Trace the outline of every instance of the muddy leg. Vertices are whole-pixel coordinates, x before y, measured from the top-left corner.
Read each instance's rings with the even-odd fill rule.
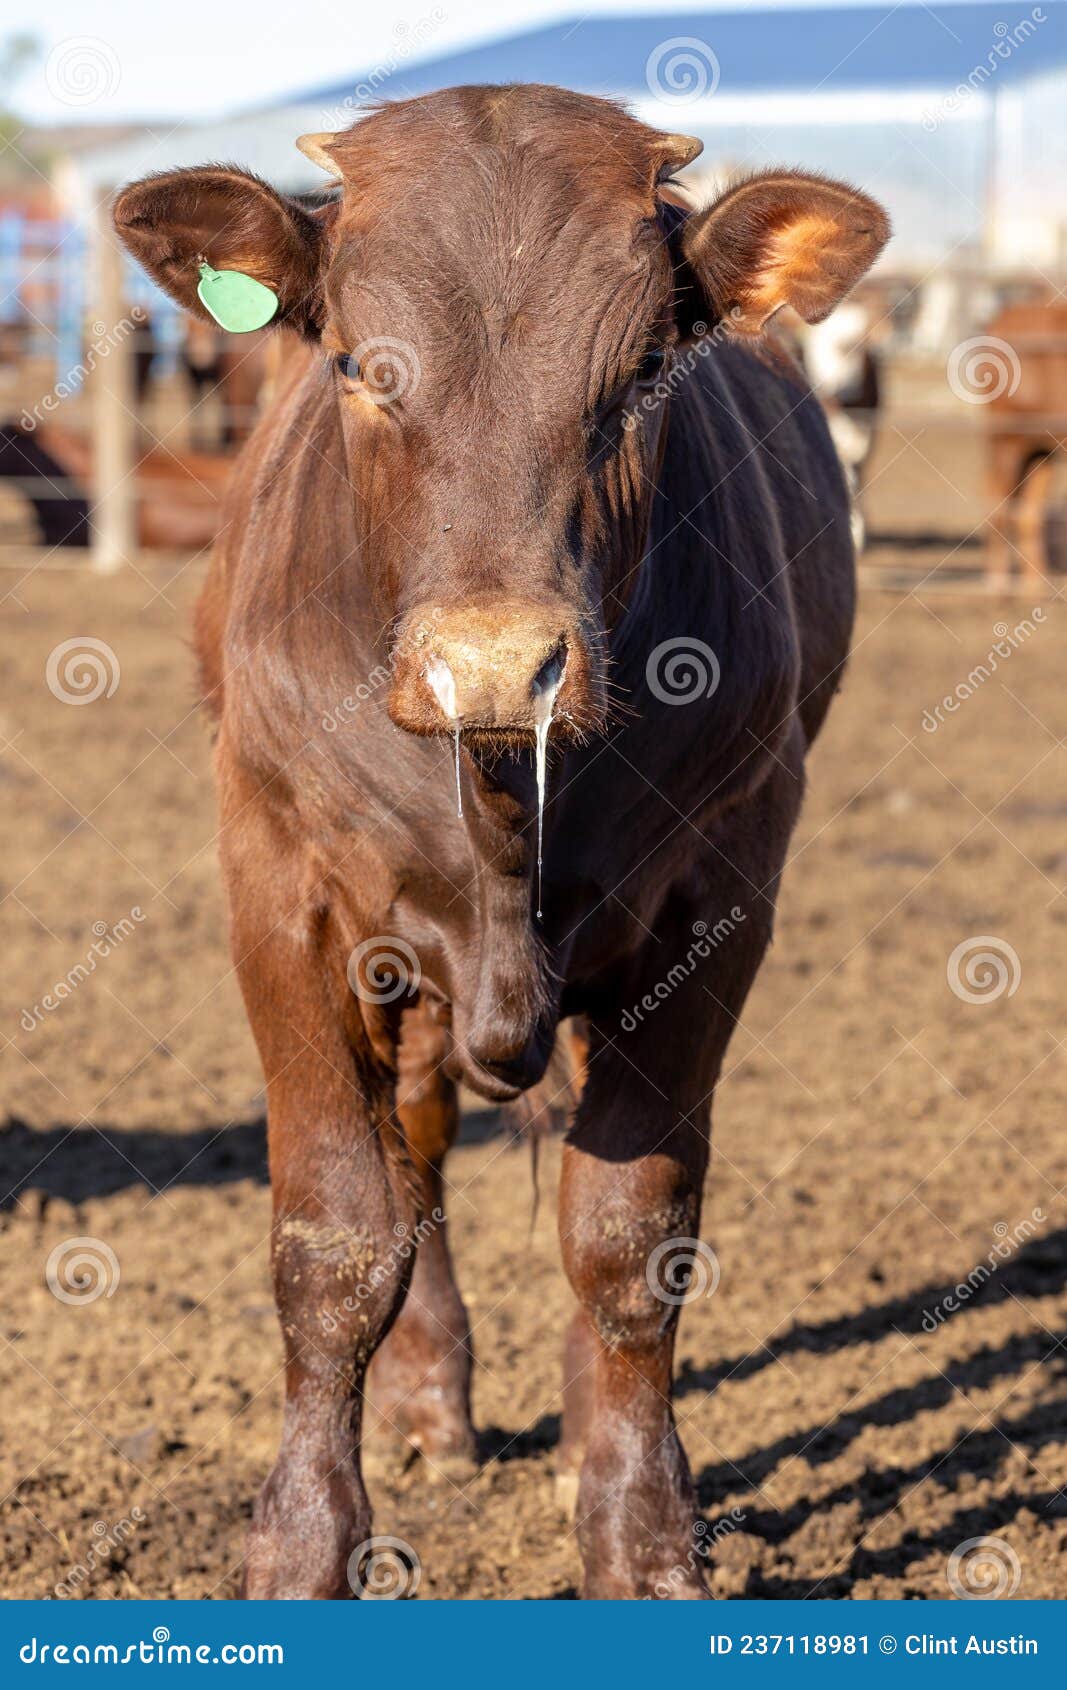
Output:
[[[737,908],[733,927],[712,943],[698,909],[664,911],[659,924],[660,946],[638,965],[630,1001],[652,1000],[659,1007],[637,1026],[621,1012],[593,1022],[584,1092],[564,1152],[560,1199],[560,1229],[564,1266],[593,1338],[592,1402],[583,1389],[574,1407],[588,1435],[579,1484],[576,1527],[585,1571],[584,1594],[589,1598],[705,1597],[700,1539],[694,1536],[695,1497],[672,1409],[674,1345],[682,1303],[718,1285],[718,1262],[700,1234],[702,1188],[709,1155],[711,1099],[727,1044],[770,936],[777,862],[768,849],[767,861],[756,864],[765,893],[724,872],[706,895],[710,909]],[[800,794],[784,775],[769,783],[759,802],[768,811],[780,803],[791,820]],[[668,1002],[654,994],[666,957],[679,965]],[[588,1344],[588,1335],[571,1328],[576,1345]],[[767,837],[782,840],[788,832],[767,827]]]
[[[561,1510],[572,1520],[576,1515],[580,1472],[585,1450],[594,1400],[594,1365],[599,1348],[599,1340],[585,1310],[580,1305],[572,1316],[565,1336],[563,1350],[562,1430],[556,1461],[556,1498]],[[560,1037],[566,1041],[574,1080],[575,1098],[579,1100],[584,1086],[589,1054],[588,1025],[583,1017],[570,1020],[560,1030]]]
[[[446,1230],[443,1162],[458,1130],[459,1112],[455,1085],[439,1069],[446,1045],[440,1030],[421,1008],[404,1015],[400,1040],[397,1107],[419,1183],[420,1217],[414,1273],[403,1308],[372,1365],[368,1380],[368,1400],[383,1418],[368,1447],[377,1467],[389,1464],[394,1472],[413,1447],[426,1457],[428,1477],[439,1473],[456,1480],[473,1470],[474,1438],[470,1409],[472,1359],[469,1320],[454,1277]]]
[[[270,908],[255,908],[256,888],[264,876],[231,875],[234,947],[241,984],[267,1078],[269,1148],[273,1202],[272,1269],[285,1355],[285,1406],[279,1455],[257,1501],[247,1543],[245,1594],[253,1598],[350,1597],[349,1557],[372,1534],[371,1513],[360,1470],[361,1413],[365,1368],[403,1300],[411,1263],[396,1252],[397,1228],[416,1225],[412,1183],[394,1116],[392,1078],[368,1047],[345,980],[344,959],[333,954],[322,930],[298,934],[295,922],[277,924],[278,883],[270,882]]]
[[[707,1154],[707,1110],[699,1122],[672,1122],[650,1092],[640,1125],[634,1123],[635,1092],[641,1084],[632,1071],[615,1097],[602,1095],[611,1078],[623,1082],[617,1057],[594,1064],[570,1144],[565,1148],[560,1207],[561,1236],[565,1269],[596,1338],[587,1444],[580,1477],[577,1512],[587,1598],[649,1597],[668,1578],[674,1595],[705,1595],[698,1566],[692,1560],[695,1505],[687,1461],[675,1431],[671,1400],[674,1344],[680,1306],[657,1294],[654,1252],[672,1240],[695,1240],[699,1237],[700,1195]]]
[[[371,1536],[371,1513],[360,1470],[361,1417],[365,1369],[404,1295],[404,1270],[395,1263],[396,1226],[411,1226],[415,1216],[398,1201],[376,1125],[366,1118],[350,1125],[342,1142],[325,1116],[323,1095],[311,1104],[305,1086],[302,1108],[271,1098],[270,1138],[274,1193],[272,1254],[275,1294],[284,1339],[286,1399],[280,1453],[257,1502],[247,1547],[246,1594],[250,1597],[346,1597],[352,1594],[347,1565],[352,1550]],[[294,1083],[304,1064],[294,1064]]]

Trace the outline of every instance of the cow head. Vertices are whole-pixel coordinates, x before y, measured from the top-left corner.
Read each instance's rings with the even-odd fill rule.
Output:
[[[668,367],[692,338],[727,323],[731,334],[753,336],[785,304],[811,322],[825,316],[872,262],[888,234],[885,216],[869,198],[832,181],[780,171],[742,181],[701,214],[686,215],[670,204],[669,176],[699,152],[700,142],[651,130],[608,102],[537,86],[460,89],[378,108],[346,131],[302,138],[299,146],[339,180],[341,197],[315,214],[243,171],[218,166],[167,173],[128,187],[116,202],[115,223],[127,246],[182,305],[197,311],[198,261],[251,274],[279,294],[278,322],[317,342],[343,436],[359,554],[393,639],[390,711],[398,725],[424,735],[461,727],[471,740],[527,737],[554,701],[557,736],[582,735],[605,718],[607,634],[629,599],[643,555],[668,406]]]

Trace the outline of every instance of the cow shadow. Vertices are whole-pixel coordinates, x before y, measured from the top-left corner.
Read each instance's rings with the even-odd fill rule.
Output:
[[[937,1450],[915,1463],[865,1470],[813,1501],[798,1501],[783,1509],[744,1509],[743,1531],[771,1544],[781,1543],[814,1517],[828,1515],[836,1506],[860,1503],[861,1539],[829,1574],[810,1579],[750,1568],[742,1595],[759,1599],[851,1596],[857,1582],[883,1576],[900,1583],[911,1566],[937,1551],[947,1556],[968,1539],[995,1537],[1023,1510],[1046,1520],[1067,1518],[1067,1493],[1054,1488],[1039,1492],[1012,1489],[999,1491],[986,1502],[968,1502],[942,1521],[921,1530],[910,1528],[893,1544],[870,1549],[862,1540],[874,1520],[889,1515],[901,1500],[922,1484],[934,1480],[942,1496],[993,1478],[1011,1450],[1025,1452],[1036,1468],[1043,1448],[1062,1445],[1067,1435],[1063,1402],[1034,1405],[1016,1416],[997,1416],[989,1425],[971,1430],[946,1450]],[[1010,1359],[1011,1346],[1005,1346],[1005,1359]]]
[[[908,1529],[897,1543],[875,1550],[858,1543],[832,1571],[818,1578],[792,1577],[751,1569],[739,1597],[759,1599],[838,1599],[853,1596],[857,1582],[883,1577],[900,1584],[906,1581],[910,1568],[936,1552],[947,1558],[969,1540],[993,1538],[1023,1509],[1043,1517],[1062,1516],[1067,1509],[1062,1492],[1024,1492],[1014,1489],[999,1493],[993,1505],[962,1506],[941,1524],[920,1532]],[[747,1515],[742,1529],[756,1531]],[[943,1595],[947,1598],[953,1594],[946,1580]],[[939,1458],[933,1457],[929,1466],[936,1466]]]
[[[1067,1226],[1029,1240],[968,1296],[959,1298],[960,1281],[929,1284],[914,1291],[828,1321],[797,1324],[783,1335],[741,1356],[723,1359],[706,1368],[696,1368],[686,1361],[680,1368],[674,1391],[677,1397],[713,1391],[720,1383],[747,1379],[779,1361],[799,1353],[829,1354],[846,1347],[878,1342],[895,1332],[910,1336],[927,1335],[977,1308],[984,1308],[1007,1300],[1032,1299],[1056,1293],[1067,1284]],[[961,1305],[931,1325],[932,1316],[952,1297]]]
[[[742,1487],[757,1491],[784,1462],[801,1457],[811,1467],[828,1466],[869,1428],[897,1427],[921,1414],[947,1405],[955,1396],[981,1390],[1043,1364],[1051,1375],[1067,1378],[1067,1358],[1046,1332],[1035,1332],[1014,1336],[1000,1346],[984,1348],[901,1389],[893,1390],[827,1423],[790,1434],[738,1459],[705,1465],[696,1479],[701,1506],[713,1510]],[[1063,1400],[1028,1413],[1021,1422],[994,1421],[988,1430],[968,1434],[952,1450],[910,1467],[872,1470],[820,1498],[817,1507],[824,1512],[843,1500],[859,1501],[862,1515],[872,1518],[894,1504],[901,1491],[937,1471],[947,1483],[966,1474],[989,1473],[1004,1453],[1006,1437],[1033,1451],[1043,1443],[1063,1443],[1067,1437],[1067,1406]],[[748,1520],[758,1520],[763,1535],[770,1541],[790,1536],[816,1510],[802,1500],[791,1507],[762,1514],[745,1512]]]
[[[759,1489],[785,1463],[800,1459],[812,1468],[829,1466],[869,1429],[899,1427],[962,1396],[1015,1382],[1037,1366],[1052,1380],[1067,1381],[1067,1354],[1050,1332],[1037,1327],[941,1365],[932,1355],[932,1370],[908,1386],[895,1388],[829,1421],[790,1433],[738,1458],[705,1465],[695,1476],[699,1501],[710,1526],[723,1517],[727,1498],[744,1512],[742,1531],[774,1546],[783,1543],[811,1521],[841,1506],[858,1507],[861,1531],[892,1511],[916,1487],[933,1481],[942,1495],[994,1478],[1013,1447],[1038,1467],[1042,1448],[1067,1443],[1067,1401],[1063,1392],[1014,1416],[1000,1415],[914,1463],[870,1466],[814,1499],[804,1496],[781,1508],[760,1506]],[[1056,1294],[1067,1282],[1067,1231],[1064,1227],[1032,1240],[931,1332],[923,1317],[957,1290],[956,1285],[927,1285],[905,1298],[892,1298],[850,1317],[796,1327],[755,1356],[685,1373],[684,1391],[708,1390],[727,1377],[747,1377],[790,1353],[826,1354],[893,1335],[922,1335],[929,1347],[937,1344],[942,1326],[1009,1298],[1021,1301]],[[882,1575],[900,1581],[911,1566],[935,1552],[950,1553],[968,1538],[994,1535],[1023,1507],[1044,1518],[1067,1517],[1067,1495],[1052,1488],[1046,1493],[999,1493],[987,1503],[970,1503],[928,1530],[909,1530],[893,1545],[869,1549],[861,1540],[830,1574],[813,1580],[750,1568],[741,1596],[764,1599],[848,1596],[857,1582]],[[752,1493],[753,1507],[742,1498],[745,1491]]]
[[[131,1188],[142,1188],[152,1196],[179,1186],[215,1187],[247,1180],[262,1185],[269,1183],[265,1115],[258,1114],[242,1120],[180,1132],[158,1128],[58,1124],[38,1129],[14,1114],[0,1124],[0,1212],[36,1205],[42,1213],[50,1199],[63,1199],[75,1205]],[[463,1114],[459,1143],[482,1144],[514,1132],[506,1113],[492,1108]]]
[[[265,1120],[261,1117],[181,1132],[141,1127],[55,1125],[37,1129],[15,1115],[0,1125],[0,1211],[31,1206],[34,1199],[42,1212],[51,1198],[61,1198],[75,1205],[133,1187],[155,1194],[178,1185],[218,1186],[249,1179],[262,1185],[268,1181]]]
[[[503,1463],[545,1455],[557,1446],[561,1435],[562,1423],[559,1413],[542,1413],[537,1420],[515,1432],[493,1424],[480,1429],[477,1433],[477,1449],[479,1464],[485,1465],[491,1462]]]

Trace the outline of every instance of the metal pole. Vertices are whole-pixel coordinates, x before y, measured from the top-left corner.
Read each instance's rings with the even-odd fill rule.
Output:
[[[136,548],[136,494],[134,474],[137,448],[134,371],[134,333],[125,318],[122,251],[111,221],[111,194],[100,195],[95,206],[94,228],[96,296],[93,330],[93,367],[90,375],[93,436],[93,486],[91,490],[92,568],[99,573],[113,573],[131,558]]]

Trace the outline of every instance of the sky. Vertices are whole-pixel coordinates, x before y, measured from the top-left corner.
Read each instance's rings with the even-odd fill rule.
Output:
[[[207,118],[361,74],[378,63],[434,57],[463,45],[559,19],[603,14],[768,9],[775,0],[705,0],[696,6],[683,0],[477,0],[381,0],[352,7],[341,0],[303,0],[297,5],[255,0],[82,0],[4,0],[0,40],[24,31],[39,39],[42,54],[3,95],[23,120],[36,123],[111,122],[143,118]],[[937,10],[948,10],[956,0],[936,0]],[[819,0],[820,4],[856,3],[852,0]]]

